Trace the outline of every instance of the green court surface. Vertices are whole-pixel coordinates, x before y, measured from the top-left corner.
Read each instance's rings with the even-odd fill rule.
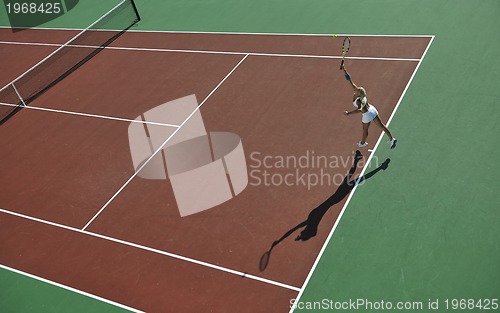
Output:
[[[500,216],[497,193],[500,188],[497,162],[500,149],[498,145],[500,96],[498,90],[500,67],[500,19],[500,0],[409,0],[351,1],[257,0],[253,1],[203,0],[152,1],[138,0],[137,5],[143,20],[133,29],[171,31],[342,34],[436,35],[433,42],[406,93],[390,125],[399,141],[397,150],[389,150],[384,139],[374,155],[380,160],[391,158],[390,168],[382,175],[375,176],[367,184],[357,188],[300,299],[302,308],[294,312],[323,312],[321,308],[306,310],[308,303],[330,300],[340,302],[363,299],[373,302],[423,302],[423,308],[419,312],[433,311],[428,308],[429,300],[439,300],[440,310],[444,310],[445,299],[500,299]],[[0,305],[3,312],[30,312],[30,308],[45,308],[42,312],[62,312],[70,306],[73,312],[111,312],[122,310],[86,297],[4,270],[0,270]],[[40,27],[84,28],[112,6],[111,1],[84,1],[66,15],[45,24]],[[9,26],[2,7],[0,14],[1,25]],[[360,307],[357,312],[370,312],[367,308]],[[476,308],[468,312],[481,311]]]
[[[55,312],[73,312],[107,312],[111,313],[116,312],[127,312],[129,311],[113,305],[82,294],[55,286],[51,283],[44,282],[38,279],[25,276],[12,271],[8,268],[0,267],[0,304],[1,312],[6,313]]]

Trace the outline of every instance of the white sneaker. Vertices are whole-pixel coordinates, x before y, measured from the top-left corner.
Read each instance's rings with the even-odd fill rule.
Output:
[[[361,141],[359,142],[358,143],[358,147],[362,148],[363,147],[367,146],[369,144],[366,142],[362,143]]]
[[[397,140],[398,139],[394,138],[388,143],[390,144],[390,148],[393,149],[396,147]]]

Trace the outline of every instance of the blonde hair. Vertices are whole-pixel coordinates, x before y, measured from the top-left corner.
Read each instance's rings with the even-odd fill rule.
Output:
[[[366,90],[362,87],[358,87],[357,90],[359,94],[360,104],[361,102],[361,107],[365,107],[367,103],[366,92]]]
[[[357,89],[360,94],[361,99],[362,97],[366,97],[366,90],[362,87],[358,87]]]

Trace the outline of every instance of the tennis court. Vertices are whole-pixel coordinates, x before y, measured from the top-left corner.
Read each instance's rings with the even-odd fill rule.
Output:
[[[51,86],[23,97],[33,80],[28,80],[2,100],[2,107],[12,108],[20,102],[28,103],[0,126],[1,165],[0,224],[0,263],[4,269],[126,310],[148,312],[197,312],[208,309],[215,312],[289,312],[291,300],[302,296],[319,262],[356,190],[379,184],[390,174],[398,149],[389,151],[379,128],[371,127],[368,148],[360,149],[356,145],[361,132],[358,118],[341,114],[352,108],[351,89],[339,68],[342,39],[349,36],[353,43],[345,62],[355,81],[361,80],[384,121],[392,121],[434,41],[435,35],[370,35],[340,34],[335,38],[328,34],[253,33],[186,31],[127,31],[103,46],[99,43],[65,44],[80,33],[81,29],[35,29],[13,32],[8,28],[0,28],[0,50],[3,73],[0,84],[4,86],[37,69],[37,63],[62,49],[92,57]],[[192,130],[195,120],[207,133],[222,132],[238,135],[243,152],[249,181],[238,191],[225,159],[224,167],[229,178],[231,199],[184,215],[175,179],[148,179],[147,168],[152,168],[155,154],[162,155],[169,175],[168,145]],[[145,130],[147,138],[161,137],[139,166],[135,163],[132,132],[137,127]],[[161,116],[150,113],[186,97],[196,101],[180,119],[176,110]],[[350,169],[366,178],[361,186],[341,191],[342,180]],[[197,203],[205,201],[203,191],[196,190],[196,181],[187,186],[187,197]],[[260,258],[276,241],[267,268],[259,269]],[[302,227],[306,224],[315,231],[305,239]],[[310,215],[319,210],[322,214],[311,227]],[[359,164],[353,160],[357,149],[364,155]],[[44,68],[40,75],[50,75],[52,65]],[[212,159],[215,153],[215,137],[211,137]],[[98,34],[106,39],[114,35],[104,31]],[[376,155],[379,148],[386,153]]]

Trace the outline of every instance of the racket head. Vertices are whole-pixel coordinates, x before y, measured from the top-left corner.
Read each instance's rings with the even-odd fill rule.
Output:
[[[259,266],[259,270],[262,272],[263,271],[267,268],[269,262],[271,251],[270,249],[269,251],[265,252],[262,256],[260,260]]]
[[[342,52],[344,55],[347,54],[350,48],[350,37],[345,37],[343,41],[342,48]]]

